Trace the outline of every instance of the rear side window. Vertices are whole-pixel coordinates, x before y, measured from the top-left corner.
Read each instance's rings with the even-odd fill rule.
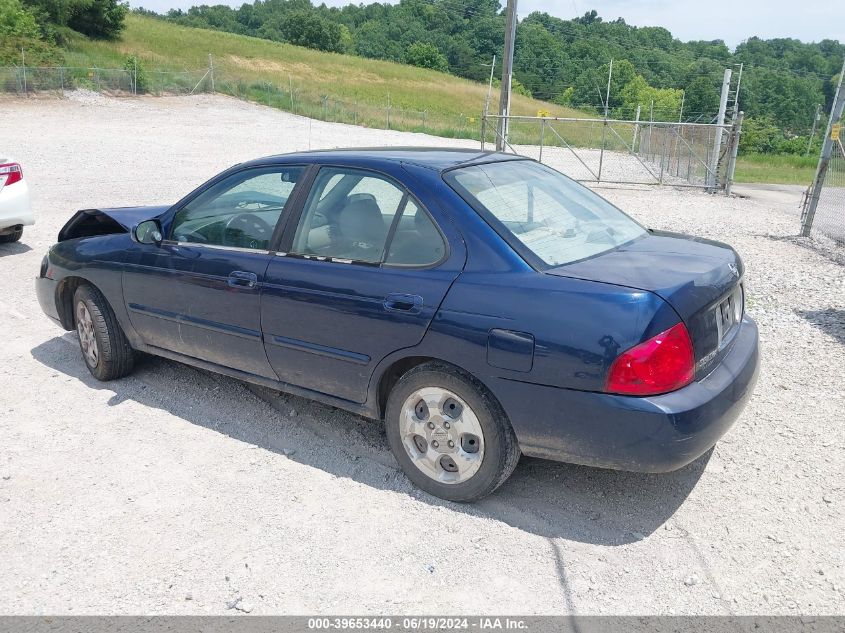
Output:
[[[304,207],[294,238],[291,253],[358,263],[420,266],[439,262],[445,253],[445,242],[430,217],[397,182],[375,173],[362,170],[324,167],[320,170]]]
[[[394,265],[419,266],[431,265],[441,260],[445,254],[445,243],[439,231],[428,214],[409,199],[402,212],[397,224],[385,262]]]

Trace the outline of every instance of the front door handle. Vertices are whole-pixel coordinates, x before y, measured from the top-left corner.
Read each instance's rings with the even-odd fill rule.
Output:
[[[414,314],[418,314],[422,311],[423,305],[423,301],[422,296],[398,293],[391,293],[383,301],[384,308],[388,311],[402,312]]]
[[[258,284],[258,278],[255,273],[243,271],[233,271],[228,277],[228,284],[230,287],[243,288],[255,288]]]

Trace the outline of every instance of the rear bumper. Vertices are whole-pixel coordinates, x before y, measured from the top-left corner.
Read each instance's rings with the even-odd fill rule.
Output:
[[[509,416],[524,454],[531,456],[601,467],[640,472],[665,472],[678,469],[693,461],[712,447],[728,430],[740,414],[751,395],[759,372],[758,330],[755,322],[746,316],[729,352],[709,375],[677,391],[664,395],[644,398],[576,391],[502,380],[495,381],[494,389]]]
[[[8,228],[20,225],[33,225],[35,221],[30,202],[29,190],[25,180],[3,187],[0,191],[0,229]]]

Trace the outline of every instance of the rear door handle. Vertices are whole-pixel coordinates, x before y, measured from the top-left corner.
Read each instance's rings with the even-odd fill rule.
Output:
[[[228,277],[228,284],[230,287],[245,288],[255,288],[258,284],[258,278],[255,273],[243,271],[233,271]]]
[[[418,314],[422,311],[423,305],[423,301],[422,296],[398,293],[391,293],[383,301],[384,308],[388,311],[403,312],[414,314]]]

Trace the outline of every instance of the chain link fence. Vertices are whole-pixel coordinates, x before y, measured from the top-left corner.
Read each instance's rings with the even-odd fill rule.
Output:
[[[376,128],[433,133],[443,136],[475,139],[479,138],[480,118],[474,115],[445,113],[401,107],[393,104],[386,93],[383,105],[340,99],[330,95],[315,93],[292,79],[282,83],[262,80],[248,80],[211,68],[186,71],[72,67],[35,67],[13,66],[0,68],[0,96],[63,96],[74,90],[88,90],[114,97],[121,97],[147,94],[157,96],[184,95],[200,93],[221,93],[315,119]]]
[[[832,240],[839,247],[845,246],[845,150],[842,139],[845,119],[842,119],[839,124],[832,127],[831,148],[830,157],[826,164],[826,170],[817,186],[818,197],[814,207],[810,205],[814,192],[814,186],[807,190],[803,207],[802,225],[808,234],[815,236],[820,235]],[[813,218],[807,218],[812,209]]]
[[[501,121],[506,121],[507,131],[504,144],[506,150],[528,156],[550,165],[577,180],[586,182],[700,187],[712,190],[729,190],[735,165],[735,145],[738,141],[742,118],[732,125],[723,125],[703,123],[602,119],[486,115],[482,119],[482,146],[502,138]]]

